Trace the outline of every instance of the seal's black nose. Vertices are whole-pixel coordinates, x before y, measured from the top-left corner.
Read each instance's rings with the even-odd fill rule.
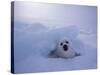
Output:
[[[67,51],[68,50],[68,46],[66,45],[63,46],[64,51]]]

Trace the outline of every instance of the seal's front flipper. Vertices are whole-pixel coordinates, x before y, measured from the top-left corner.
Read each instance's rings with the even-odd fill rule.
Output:
[[[75,56],[81,56],[81,54],[79,53],[75,53]]]
[[[48,55],[48,57],[53,58],[58,58],[58,57],[55,52],[57,50],[55,50],[51,51]]]

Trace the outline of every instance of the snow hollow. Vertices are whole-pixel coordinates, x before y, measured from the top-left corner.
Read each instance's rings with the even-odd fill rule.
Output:
[[[50,4],[48,5],[44,4],[40,4],[37,6],[38,2],[34,7],[34,2],[33,4],[29,2],[28,3],[24,2],[15,2],[14,29],[14,61],[15,73],[24,73],[43,72],[62,71],[75,70],[94,69],[98,68],[97,67],[97,15],[96,17],[97,12],[97,8],[92,6],[87,6],[67,5],[60,5]],[[62,38],[64,37],[68,38],[71,42],[72,46],[75,50],[76,51],[82,55],[80,56],[70,59],[58,58],[48,58],[47,56],[49,52],[53,50],[60,39]]]

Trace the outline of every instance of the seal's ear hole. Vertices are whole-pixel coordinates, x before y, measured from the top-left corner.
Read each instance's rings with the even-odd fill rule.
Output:
[[[64,41],[68,44],[70,42],[66,41]]]
[[[62,46],[63,44],[61,41],[60,45]]]

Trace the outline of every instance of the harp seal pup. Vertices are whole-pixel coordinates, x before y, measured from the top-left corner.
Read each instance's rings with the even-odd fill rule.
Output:
[[[49,54],[50,57],[55,58],[59,57],[62,58],[72,58],[76,56],[80,56],[80,53],[78,53],[73,49],[69,40],[65,38],[64,38],[60,40],[57,45],[55,50],[51,51]]]

